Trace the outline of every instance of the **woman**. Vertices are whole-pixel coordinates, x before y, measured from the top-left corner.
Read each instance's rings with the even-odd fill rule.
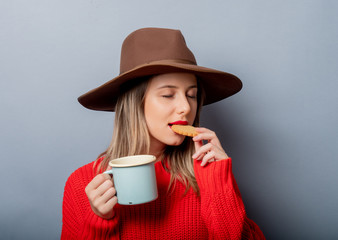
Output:
[[[242,87],[241,81],[231,74],[198,66],[193,54],[186,45],[183,35],[177,30],[154,28],[144,28],[131,33],[123,42],[121,54],[120,75],[101,86],[79,97],[79,102],[90,110],[115,111],[115,118],[113,138],[109,147],[97,160],[78,169],[68,179],[65,188],[63,204],[63,216],[62,239],[216,239],[265,239],[258,226],[246,216],[244,206],[231,169],[231,160],[222,147],[215,133],[208,129],[199,127],[199,117],[201,106],[215,102],[237,93]],[[159,197],[154,201],[144,204],[128,206],[118,204],[115,187],[110,175],[102,173],[108,168],[109,159],[138,154],[151,154],[157,157],[155,167]],[[173,124],[194,125],[199,134],[193,138],[183,136],[175,133],[171,128]],[[209,142],[204,146],[203,141]]]

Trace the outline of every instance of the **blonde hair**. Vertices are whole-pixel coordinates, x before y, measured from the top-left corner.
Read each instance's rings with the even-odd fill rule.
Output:
[[[144,114],[144,102],[146,90],[151,77],[145,79],[138,79],[139,84],[130,84],[123,86],[121,94],[116,104],[115,111],[115,120],[112,140],[106,151],[99,156],[105,155],[98,170],[101,172],[107,168],[109,160],[116,158],[132,155],[143,154],[148,154],[150,147],[150,137]],[[195,150],[193,141],[190,138],[186,137],[182,144],[178,146],[167,146],[163,152],[161,158],[162,165],[171,175],[171,177],[168,190],[173,187],[176,179],[183,183],[186,187],[186,193],[190,187],[199,195],[199,189],[194,174],[193,161],[192,156]],[[199,126],[199,118],[201,107],[203,103],[204,94],[198,83],[198,108],[193,126]]]

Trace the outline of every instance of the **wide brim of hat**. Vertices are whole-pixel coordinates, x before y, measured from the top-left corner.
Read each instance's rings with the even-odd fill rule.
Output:
[[[235,94],[240,91],[242,87],[242,83],[240,79],[234,75],[226,72],[191,64],[172,61],[170,60],[163,60],[161,61],[157,61],[141,65],[120,75],[100,86],[82,95],[77,100],[85,107],[92,110],[107,111],[114,111],[116,102],[121,92],[120,87],[123,83],[138,79],[142,77],[151,76],[161,74],[178,72],[191,73],[197,76],[205,92],[204,106],[219,101]]]

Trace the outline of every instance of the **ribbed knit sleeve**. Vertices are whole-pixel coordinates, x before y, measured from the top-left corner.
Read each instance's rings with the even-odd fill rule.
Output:
[[[80,168],[73,173],[67,180],[64,191],[63,206],[63,221],[61,239],[119,239],[118,224],[118,216],[116,216],[112,219],[106,220],[99,217],[93,212],[90,206],[89,201],[85,193],[85,188],[87,185],[94,177],[93,164],[91,163]]]
[[[266,239],[259,228],[254,222],[247,218],[243,202],[238,188],[232,172],[232,162],[231,158],[223,160],[209,163],[205,167],[200,166],[200,161],[195,161],[194,166],[195,176],[200,189],[201,199],[201,214],[209,231],[209,239]]]

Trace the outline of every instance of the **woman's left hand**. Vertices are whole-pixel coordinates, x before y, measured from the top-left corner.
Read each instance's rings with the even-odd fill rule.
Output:
[[[214,132],[208,129],[204,128],[196,128],[196,130],[199,134],[197,136],[193,137],[193,140],[195,144],[195,149],[196,151],[194,155],[192,156],[194,159],[202,161],[200,166],[203,166],[210,162],[222,160],[229,158],[227,154],[225,152],[218,138]],[[203,140],[209,141],[208,142],[208,143],[204,145]]]

